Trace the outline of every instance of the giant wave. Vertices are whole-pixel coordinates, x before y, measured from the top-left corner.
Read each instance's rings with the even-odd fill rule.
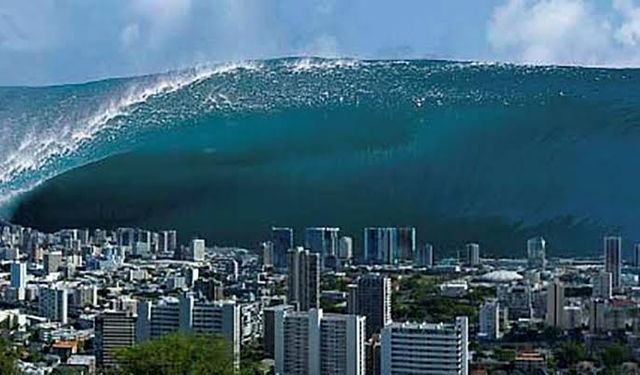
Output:
[[[71,227],[146,226],[156,228],[178,228],[185,239],[198,234],[218,243],[237,243],[249,246],[266,237],[270,225],[338,225],[359,239],[362,227],[374,225],[416,225],[421,240],[434,242],[438,247],[451,251],[466,241],[480,241],[488,251],[507,253],[522,248],[527,236],[545,235],[556,252],[584,253],[597,251],[602,234],[617,231],[632,240],[640,228],[636,215],[640,202],[636,192],[640,117],[638,87],[640,71],[562,67],[544,67],[428,61],[371,61],[294,58],[207,66],[157,75],[51,87],[0,87],[0,195],[5,219],[47,230]]]

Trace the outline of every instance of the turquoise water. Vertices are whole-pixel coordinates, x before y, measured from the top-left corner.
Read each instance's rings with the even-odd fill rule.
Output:
[[[529,235],[545,234],[556,253],[592,253],[598,251],[603,232],[622,232],[630,245],[640,228],[635,212],[640,208],[637,186],[640,110],[640,71],[557,67],[537,67],[426,61],[366,61],[293,58],[206,67],[159,75],[44,88],[0,88],[0,186],[4,218],[48,230],[72,226],[109,226],[134,225],[180,229],[184,240],[200,234],[215,242],[251,246],[267,236],[270,225],[339,225],[359,239],[362,227],[372,225],[416,225],[421,241],[432,241],[439,247],[451,251],[466,241],[480,241],[487,251],[524,254],[524,242]]]

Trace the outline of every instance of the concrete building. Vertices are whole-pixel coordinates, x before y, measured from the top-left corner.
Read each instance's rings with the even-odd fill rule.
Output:
[[[273,242],[269,241],[267,241],[260,244],[262,260],[262,265],[266,267],[274,267],[274,258],[275,260],[274,246]]]
[[[407,262],[413,260],[415,256],[416,248],[416,232],[415,228],[411,227],[403,227],[397,228],[398,254],[399,260]]]
[[[287,269],[288,251],[294,247],[294,234],[292,228],[284,227],[273,227],[271,230],[271,241],[273,248],[273,266],[278,269]]]
[[[562,328],[565,330],[569,330],[578,329],[582,328],[583,318],[582,307],[578,306],[565,306],[563,309],[563,319]]]
[[[466,317],[457,317],[453,323],[392,323],[383,328],[381,338],[381,374],[385,375],[394,374],[458,374],[465,375],[469,374],[468,329],[468,321]]]
[[[96,318],[95,325],[96,342],[95,346],[96,356],[98,367],[105,368],[116,366],[115,355],[116,351],[120,349],[133,346],[136,342],[136,316],[127,311],[105,311]]]
[[[433,267],[434,259],[434,254],[433,245],[428,243],[423,246],[418,247],[416,251],[416,255],[414,259],[414,266],[429,268]]]
[[[301,247],[298,247],[289,251],[288,264],[288,276],[287,281],[288,285],[287,294],[287,303],[295,306],[298,311],[306,311],[312,308],[320,308],[320,303],[319,299],[320,295],[320,254],[306,250]]]
[[[365,375],[365,318],[357,315],[325,314],[319,309],[312,309],[306,312],[277,311],[275,321],[275,352],[276,374],[292,374],[325,375],[335,374],[354,375]]]
[[[226,339],[232,350],[236,363],[239,364],[240,348],[240,306],[233,301],[220,301],[216,302],[202,301],[197,301],[192,293],[182,293],[179,298],[166,298],[154,303],[150,301],[140,301],[138,308],[138,317],[136,325],[136,342],[142,342],[148,339],[179,331],[188,331],[200,334],[218,334]]]
[[[189,250],[189,260],[194,261],[204,261],[205,257],[205,249],[206,245],[204,239],[192,239]]]
[[[347,304],[347,310],[349,314],[356,314],[366,317],[366,337],[368,338],[377,333],[387,324],[391,322],[392,317],[391,312],[391,281],[388,277],[377,274],[368,274],[359,277],[356,284],[349,287],[349,292]]]
[[[276,320],[276,315],[280,312],[290,312],[295,311],[294,306],[288,305],[276,305],[278,306],[267,307],[263,309],[263,344],[265,357],[275,359]]]
[[[602,299],[608,300],[612,298],[613,280],[611,272],[601,272],[597,275],[596,275],[591,279],[593,287],[592,292],[592,297]]]
[[[480,308],[479,315],[478,338],[479,340],[494,341],[501,337],[500,324],[500,306],[498,301],[485,301]]]
[[[344,236],[339,239],[338,252],[338,256],[340,260],[344,261],[348,261],[352,259],[353,255],[353,239],[350,237]]]
[[[63,324],[67,324],[68,312],[68,291],[66,288],[55,285],[53,286],[41,287],[39,290],[39,315],[53,321],[61,322]]]
[[[397,229],[388,227],[384,228],[377,227],[375,228],[364,228],[364,255],[365,261],[371,264],[397,264],[399,256],[397,233]]]
[[[15,294],[16,300],[21,301],[25,299],[25,289],[27,281],[27,263],[15,261],[11,263],[10,270],[10,287],[15,290]]]
[[[340,229],[335,227],[313,227],[311,228],[306,228],[305,233],[304,244],[305,248],[312,252],[320,255],[321,267],[334,268],[338,257],[338,246]]]
[[[535,237],[527,240],[527,259],[529,268],[538,269],[544,269],[546,265],[546,240],[542,237]]]
[[[53,272],[58,272],[62,263],[63,255],[62,257],[62,252],[58,251],[45,252],[43,258],[44,270],[47,275]]]
[[[470,266],[475,267],[479,265],[480,265],[480,245],[476,243],[469,243],[465,245],[465,255],[466,253],[465,263]]]
[[[71,294],[72,300],[72,305],[77,308],[83,308],[89,306],[97,306],[98,300],[97,287],[94,285],[79,285],[73,289]]]
[[[603,239],[604,251],[605,272],[611,273],[612,277],[612,286],[614,291],[618,290],[621,286],[622,251],[622,239],[618,236],[608,236]]]
[[[632,256],[632,266],[635,268],[640,268],[640,243],[635,243],[634,246]]]
[[[552,327],[563,328],[564,299],[564,285],[558,280],[553,280],[555,281],[547,286],[547,305],[546,324]]]

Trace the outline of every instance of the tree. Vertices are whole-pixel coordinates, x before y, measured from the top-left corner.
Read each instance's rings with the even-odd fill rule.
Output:
[[[576,342],[568,342],[564,344],[556,351],[555,356],[563,367],[570,367],[588,358],[587,351],[583,344]]]
[[[603,350],[600,356],[603,364],[607,368],[611,369],[616,368],[629,359],[629,353],[627,348],[619,344],[615,344],[610,346]]]
[[[15,350],[9,343],[5,338],[0,338],[0,374],[7,375],[18,375],[18,370],[16,364],[17,354]]]
[[[139,345],[121,350],[116,354],[122,374],[131,375],[145,374],[152,375],[180,375],[203,374],[222,375],[234,373],[234,359],[232,353],[224,339],[214,336],[197,335],[185,333],[173,333],[159,338],[147,341]]]

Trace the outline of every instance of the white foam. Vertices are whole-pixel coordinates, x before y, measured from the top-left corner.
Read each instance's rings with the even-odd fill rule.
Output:
[[[12,150],[8,150],[0,162],[0,205],[4,205],[18,194],[29,190],[48,178],[55,172],[41,176],[34,180],[28,178],[25,186],[16,186],[15,180],[41,168],[55,159],[69,155],[93,140],[102,133],[120,125],[114,120],[119,117],[128,115],[140,105],[157,96],[169,94],[218,74],[232,73],[239,69],[254,70],[260,68],[257,63],[248,63],[235,63],[216,65],[206,65],[183,71],[165,74],[135,83],[100,106],[97,110],[87,114],[81,113],[82,109],[75,109],[80,113],[68,113],[58,116],[51,125],[41,128],[42,124],[24,124],[14,123],[6,126],[20,126],[31,127]],[[64,171],[56,169],[56,174]]]

